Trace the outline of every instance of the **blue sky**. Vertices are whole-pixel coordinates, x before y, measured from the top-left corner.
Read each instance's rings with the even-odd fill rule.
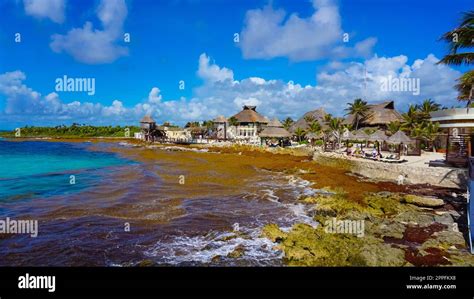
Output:
[[[370,0],[344,1],[315,0],[311,1],[281,1],[167,0],[34,0],[14,1],[0,0],[1,21],[0,30],[0,128],[12,128],[23,125],[53,125],[76,122],[98,124],[130,124],[146,113],[152,114],[159,122],[170,121],[180,124],[189,121],[209,119],[221,115],[230,116],[238,111],[243,103],[257,104],[257,110],[271,117],[298,117],[307,111],[322,107],[332,113],[341,115],[346,103],[360,96],[371,102],[393,99],[401,111],[409,105],[430,97],[447,106],[457,105],[453,88],[456,78],[466,69],[434,65],[446,53],[446,45],[438,41],[439,36],[457,24],[462,12],[473,8],[469,0],[446,1]],[[65,75],[72,78],[95,78],[95,93],[92,97],[83,92],[63,92],[55,90],[55,80]],[[420,79],[420,94],[415,96],[412,91],[380,92],[380,79],[389,76]],[[130,43],[123,42],[124,33],[130,33]],[[21,42],[15,43],[15,33],[21,33]],[[343,42],[343,33],[349,33],[349,42]],[[234,42],[234,33],[239,33],[239,43]],[[186,84],[183,90],[178,87],[181,80]]]

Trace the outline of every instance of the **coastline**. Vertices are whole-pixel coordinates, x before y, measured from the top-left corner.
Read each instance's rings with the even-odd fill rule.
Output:
[[[364,177],[348,174],[348,168],[318,163],[312,159],[312,152],[305,149],[272,149],[240,145],[220,146],[193,145],[187,148],[205,149],[211,152],[236,156],[242,159],[249,159],[259,162],[254,165],[266,170],[292,174],[312,183],[311,187],[326,190],[333,195],[319,195],[300,198],[296,200],[313,208],[313,217],[320,225],[316,227],[303,223],[297,223],[289,230],[281,228],[274,224],[268,224],[262,229],[262,234],[274,242],[276,248],[284,253],[284,260],[286,265],[327,266],[426,266],[444,265],[474,266],[474,258],[468,251],[465,235],[467,230],[465,219],[466,204],[463,190],[458,188],[409,183],[401,186],[389,181],[368,179]],[[329,234],[324,231],[323,224],[336,219],[346,219],[352,221],[364,221],[366,225],[366,236],[360,239],[352,235],[342,234]],[[170,150],[167,146],[159,148]]]
[[[355,266],[359,265],[378,266],[404,266],[443,265],[474,266],[474,258],[467,252],[465,236],[466,229],[463,191],[457,188],[447,188],[416,184],[398,185],[392,182],[371,180],[364,177],[348,174],[349,169],[343,160],[337,160],[335,165],[314,161],[312,152],[304,149],[274,149],[237,145],[228,146],[194,145],[147,144],[130,139],[107,139],[87,138],[85,139],[64,139],[32,140],[51,142],[116,142],[121,146],[113,147],[112,151],[129,157],[133,155],[143,163],[153,164],[164,157],[163,151],[190,151],[190,157],[198,157],[207,161],[207,167],[219,167],[219,171],[230,175],[223,183],[236,185],[238,193],[238,181],[232,175],[241,172],[249,167],[298,177],[311,183],[310,188],[327,190],[328,194],[318,194],[294,199],[295,202],[305,205],[312,213],[307,215],[322,225],[314,227],[305,223],[297,223],[290,229],[284,229],[275,224],[267,224],[262,229],[262,236],[271,240],[276,248],[284,253],[284,262],[288,265],[329,266]],[[361,238],[345,234],[329,234],[324,231],[323,224],[334,219],[357,221],[365,221],[365,236]],[[201,186],[202,180],[191,181],[193,190],[205,196],[206,192]],[[434,197],[443,202],[430,206]],[[181,165],[186,165],[187,161],[180,161]]]

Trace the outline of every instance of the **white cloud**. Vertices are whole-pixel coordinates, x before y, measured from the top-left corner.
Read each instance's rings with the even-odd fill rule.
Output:
[[[161,101],[162,97],[163,96],[159,93],[161,92],[159,88],[155,87],[153,87],[150,92],[148,97],[148,101],[153,104],[157,104]]]
[[[123,33],[123,25],[128,13],[125,0],[101,0],[97,12],[98,17],[102,23],[103,30],[95,29],[91,22],[86,22],[82,28],[74,28],[65,35],[53,34],[50,46],[53,51],[60,53],[64,51],[74,57],[77,61],[89,64],[93,64],[110,63],[122,56],[128,55],[128,48],[118,45]]]
[[[127,109],[123,106],[122,102],[118,100],[114,100],[111,106],[102,108],[102,114],[107,117],[108,116],[121,116],[127,113]]]
[[[27,75],[20,71],[16,71],[0,74],[0,94],[6,95],[6,102],[5,111],[0,114],[3,120],[13,119],[25,122],[30,125],[32,120],[35,122],[42,121],[47,121],[57,124],[57,119],[64,120],[99,122],[114,120],[110,117],[122,117],[126,119],[128,111],[119,100],[114,100],[111,106],[107,106],[97,103],[75,101],[68,103],[63,103],[60,99],[58,94],[54,92],[42,97],[40,93],[33,90],[24,84]],[[131,116],[133,120],[135,116]]]
[[[239,107],[241,107],[245,105],[259,106],[262,103],[258,99],[253,97],[247,98],[242,98],[239,96],[238,96],[234,99],[233,103]]]
[[[122,123],[135,123],[145,114],[152,114],[159,122],[168,121],[183,124],[188,121],[197,121],[214,118],[218,115],[230,116],[241,110],[243,104],[257,105],[257,111],[269,117],[283,118],[289,116],[297,119],[307,111],[322,107],[331,113],[342,116],[348,103],[359,97],[365,99],[370,103],[380,102],[389,99],[394,100],[398,109],[405,110],[409,104],[421,103],[425,99],[430,98],[445,106],[457,105],[456,92],[453,87],[461,73],[445,65],[437,65],[438,58],[431,54],[425,58],[416,60],[408,65],[408,58],[403,55],[392,57],[374,57],[363,62],[353,62],[342,65],[338,64],[337,69],[327,69],[317,74],[317,85],[303,85],[296,83],[292,84],[281,80],[267,80],[263,78],[251,77],[240,80],[233,80],[232,71],[214,64],[205,63],[206,68],[217,70],[213,74],[225,70],[224,80],[213,80],[221,77],[212,75],[207,78],[214,78],[196,89],[194,96],[190,99],[183,98],[165,100],[158,87],[152,87],[147,96],[145,91],[143,101],[132,107],[125,107],[120,100],[113,101],[111,106],[105,106],[101,104],[76,101],[64,104],[54,92],[44,97],[24,84],[26,77],[21,71],[0,74],[0,94],[7,96],[6,111],[1,116],[1,120],[22,119],[29,125],[29,120],[47,119],[51,124],[57,124],[58,119],[99,124]],[[381,79],[388,77],[420,79],[421,86],[420,95],[416,96],[411,92],[388,92],[381,89]]]
[[[39,18],[48,18],[57,23],[63,23],[65,18],[65,0],[23,0],[24,8],[26,14]]]
[[[234,76],[233,71],[226,68],[221,68],[217,65],[213,63],[210,63],[210,58],[204,53],[202,53],[199,58],[199,65],[197,73],[199,76],[201,78],[208,82],[215,82],[229,80],[233,80]]]
[[[370,37],[362,41],[356,43],[354,47],[355,52],[356,56],[365,57],[369,57],[372,53],[372,49],[375,45],[377,42],[377,38]]]
[[[334,1],[326,0],[313,0],[313,6],[315,11],[309,18],[302,18],[295,14],[288,15],[283,9],[274,10],[271,3],[262,9],[249,10],[246,14],[239,45],[242,50],[244,58],[252,58],[269,59],[277,57],[287,57],[294,61],[310,60],[328,58],[341,58],[349,56],[369,56],[376,42],[376,38],[370,38],[356,44],[355,49],[343,46],[343,31],[341,27],[341,19],[338,7]]]

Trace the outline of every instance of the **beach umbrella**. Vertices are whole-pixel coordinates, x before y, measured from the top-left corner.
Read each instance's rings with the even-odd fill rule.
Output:
[[[259,135],[260,137],[269,138],[289,138],[292,136],[291,135],[286,129],[278,127],[266,127]]]
[[[353,133],[349,131],[344,131],[346,132],[343,132],[341,139],[342,140],[346,141],[347,140],[352,140],[356,139],[354,134]]]
[[[353,136],[353,139],[358,140],[364,140],[364,141],[369,139],[369,135],[362,130],[359,130],[358,132],[357,130]]]
[[[413,142],[413,140],[407,136],[404,132],[400,131],[397,131],[396,133],[391,136],[387,139],[388,142],[393,144],[408,143]]]
[[[310,132],[305,135],[307,139],[314,139],[312,140],[318,139],[322,139],[324,137],[324,133],[321,132],[319,133]]]
[[[369,136],[368,140],[371,141],[385,141],[389,138],[388,137],[383,131],[379,130]]]

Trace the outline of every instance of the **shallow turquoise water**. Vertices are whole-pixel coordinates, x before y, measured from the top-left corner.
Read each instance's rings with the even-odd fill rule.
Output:
[[[126,164],[130,162],[111,153],[87,150],[88,145],[83,143],[42,142],[38,141],[13,142],[5,140],[0,140],[0,201],[17,199],[30,199],[40,196],[45,197],[53,195],[69,194],[96,185],[100,179],[100,171],[107,167]]]

